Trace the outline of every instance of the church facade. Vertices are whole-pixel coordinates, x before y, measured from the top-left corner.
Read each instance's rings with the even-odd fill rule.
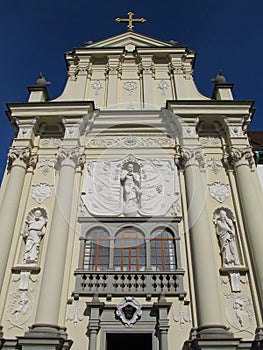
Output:
[[[254,113],[252,101],[233,100],[232,86],[220,74],[215,80],[213,97],[206,97],[197,90],[193,77],[195,53],[173,42],[165,42],[129,31],[96,43],[90,42],[66,54],[68,79],[62,96],[49,100],[46,80],[41,76],[36,85],[29,88],[30,95],[27,103],[8,103],[8,117],[17,132],[9,152],[7,166],[2,185],[0,216],[1,229],[0,274],[1,348],[6,349],[78,349],[101,350],[145,348],[149,350],[214,349],[262,349],[263,279],[262,191],[246,130]]]

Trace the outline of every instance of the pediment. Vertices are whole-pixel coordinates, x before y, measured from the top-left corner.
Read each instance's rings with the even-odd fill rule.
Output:
[[[144,35],[133,32],[126,32],[119,35],[105,39],[106,40],[99,41],[95,43],[87,45],[86,47],[91,48],[121,47],[125,47],[128,45],[132,45],[136,47],[172,47],[173,45],[171,43],[152,38]]]

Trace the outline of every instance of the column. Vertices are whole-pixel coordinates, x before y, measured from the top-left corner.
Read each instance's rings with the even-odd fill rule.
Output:
[[[191,254],[192,258],[195,291],[197,308],[198,330],[199,335],[203,337],[209,336],[224,337],[230,336],[224,325],[222,312],[220,304],[220,300],[218,280],[218,270],[215,263],[214,250],[211,239],[214,234],[211,230],[210,220],[206,207],[205,197],[206,193],[202,181],[202,176],[201,169],[205,166],[203,151],[199,148],[187,148],[185,147],[181,149],[181,161],[184,166],[187,199],[188,205],[188,211],[190,235]]]
[[[52,325],[57,325],[58,323],[62,286],[63,286],[64,269],[66,258],[69,227],[73,189],[74,185],[75,171],[78,159],[78,147],[70,148],[66,148],[62,147],[58,155],[56,167],[59,171],[59,178],[56,196],[56,201],[54,207],[53,214],[49,236],[46,259],[44,267],[38,306],[36,316],[36,324]]]
[[[254,271],[254,275],[260,302],[262,310],[263,306],[263,236],[262,232],[263,222],[263,206],[257,191],[261,191],[261,189],[255,187],[254,174],[252,173],[254,166],[254,159],[250,147],[246,147],[242,149],[233,148],[232,146],[228,160],[234,166],[235,174],[242,212],[244,219],[244,221],[250,254]]]
[[[30,164],[30,157],[31,157],[29,148],[18,149],[12,148],[9,153],[8,158],[8,164],[7,168],[10,173],[5,192],[0,209],[1,236],[0,253],[1,260],[0,269],[0,289],[1,289],[4,277],[10,249],[11,245],[17,217],[20,201],[21,196],[23,188],[25,176],[27,168]]]

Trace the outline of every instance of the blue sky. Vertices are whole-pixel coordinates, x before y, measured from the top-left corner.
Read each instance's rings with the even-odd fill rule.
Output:
[[[233,96],[238,100],[255,100],[256,112],[249,130],[263,130],[263,66],[262,62],[263,46],[263,0],[257,0],[168,0],[161,2],[146,0],[137,1],[129,0],[94,1],[84,0],[47,0],[43,1],[29,0],[2,0],[0,6],[0,40],[1,46],[0,65],[1,73],[0,96],[0,179],[6,163],[6,155],[12,140],[13,132],[5,113],[7,102],[26,102],[28,98],[27,86],[34,85],[39,73],[43,72],[47,80],[52,82],[48,89],[50,98],[53,99],[61,94],[67,78],[64,53],[90,40],[94,42],[126,31],[126,24],[115,23],[115,17],[126,17],[128,11],[133,11],[136,17],[146,17],[147,23],[135,25],[135,31],[162,40],[173,40],[197,52],[194,76],[199,91],[208,96],[212,96],[213,84],[209,81],[221,68],[228,81],[234,83]]]

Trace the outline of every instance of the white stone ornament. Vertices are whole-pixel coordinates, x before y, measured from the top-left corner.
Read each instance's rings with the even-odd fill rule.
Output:
[[[111,161],[103,162],[105,161],[89,162],[85,170],[84,175],[81,199],[91,215],[98,216],[118,216],[122,214],[126,216],[133,216],[138,214],[142,216],[156,216],[165,215],[179,197],[179,183],[177,169],[169,160],[148,160],[134,157],[130,155],[121,160]]]
[[[141,316],[142,314],[141,308],[141,304],[132,297],[126,297],[117,305],[116,316],[120,318],[123,324],[127,327],[132,327]]]
[[[27,226],[23,234],[23,237],[25,241],[25,245],[23,259],[23,263],[29,264],[36,263],[38,259],[40,243],[43,236],[44,236],[47,222],[47,214],[44,208],[36,208],[31,210],[27,216],[26,221],[25,220]]]
[[[95,81],[91,84],[92,89],[95,90],[95,95],[98,95],[101,88],[102,89],[103,87],[100,81],[98,80],[97,80]]]
[[[7,310],[7,319],[10,324],[10,328],[15,328],[24,329],[25,326],[26,328],[26,323],[30,320],[34,307],[34,302],[35,304],[34,298],[32,293],[32,289],[27,291],[17,292],[11,293],[9,302]]]
[[[228,198],[230,194],[229,192],[228,185],[225,184],[221,182],[213,182],[212,184],[208,185],[209,187],[211,197],[215,199],[219,202],[222,203]]]
[[[130,96],[132,92],[136,89],[137,89],[137,83],[134,81],[128,80],[130,81],[126,81],[123,85],[123,88],[128,91],[128,92]]]
[[[216,233],[218,237],[221,250],[222,262],[223,267],[228,267],[241,266],[239,256],[236,240],[236,235],[234,222],[234,218],[230,210],[225,208],[220,208],[215,211],[213,218],[214,223],[216,227]]]
[[[166,94],[166,90],[168,89],[169,85],[167,81],[166,80],[162,80],[158,83],[158,87],[161,91],[161,94],[165,96]]]
[[[51,159],[45,159],[41,161],[40,161],[38,165],[38,167],[43,175],[46,176],[54,166],[55,160]]]
[[[75,327],[77,326],[77,324],[85,319],[85,316],[83,316],[84,311],[82,312],[80,312],[80,309],[79,300],[75,300],[77,301],[73,301],[73,306],[72,304],[71,311],[73,312],[70,312],[69,307],[69,305],[68,305],[66,317],[66,321],[72,321]]]
[[[247,332],[253,335],[253,332],[249,329],[252,324],[254,314],[253,309],[251,298],[245,295],[238,295],[231,293],[225,293],[226,301],[226,306],[225,311],[227,320],[231,326],[235,329],[240,332]]]
[[[36,185],[31,186],[33,187],[32,192],[32,198],[36,200],[39,204],[50,197],[52,192],[51,187],[52,186],[46,183],[40,183]]]
[[[217,159],[213,157],[211,159],[207,160],[207,164],[210,169],[211,167],[211,172],[215,174],[215,175],[219,175],[218,174],[223,167],[222,162],[220,159]]]
[[[185,303],[185,301],[181,300],[183,301],[179,301],[179,305],[177,304],[175,305],[174,303],[172,304],[173,320],[178,323],[179,323],[181,328],[183,328],[185,324],[185,323],[190,322],[192,321],[190,307],[190,303]]]

